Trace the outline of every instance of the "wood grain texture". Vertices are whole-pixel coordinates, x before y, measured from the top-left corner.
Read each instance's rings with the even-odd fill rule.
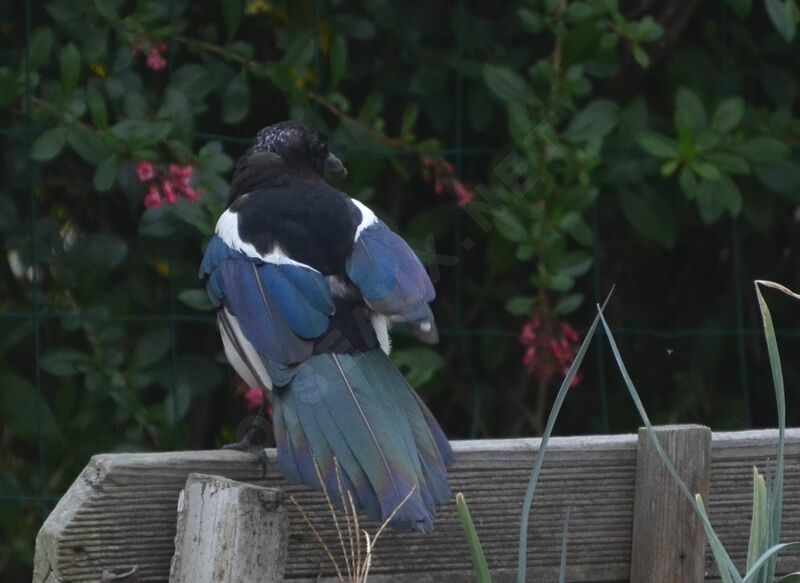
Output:
[[[702,523],[696,515],[693,506],[671,477],[646,429],[640,427],[638,444],[630,577],[631,583],[649,583],[655,581],[666,583],[703,583],[705,575],[705,556],[706,540]],[[711,472],[711,433],[710,428],[696,425],[661,426],[654,431],[665,453],[691,492],[701,494],[704,500],[708,500]]]
[[[171,564],[170,583],[238,583],[245,581],[264,583],[278,583],[283,580],[288,533],[288,519],[282,501],[282,491],[277,488],[267,488],[210,475],[191,473],[178,499],[175,551]]]
[[[250,483],[280,487],[296,497],[330,542],[335,533],[322,496],[299,486],[285,485],[273,463],[262,480],[260,466],[251,455],[230,451],[141,454],[107,454],[95,456],[45,522],[37,539],[34,582],[96,581],[103,568],[138,565],[142,581],[167,581],[174,547],[176,509],[179,492],[191,472],[211,473]],[[637,435],[552,438],[534,504],[529,533],[530,581],[557,581],[562,526],[566,509],[571,508],[568,571],[568,581],[627,581],[629,577],[637,445]],[[496,581],[513,581],[522,500],[539,439],[453,442],[457,460],[450,474],[454,491],[464,491]],[[418,583],[470,580],[471,565],[454,504],[441,508],[433,536],[388,533],[379,540],[370,580],[379,583],[413,579]],[[744,559],[750,510],[751,466],[755,460],[762,467],[774,450],[777,431],[715,434],[712,443],[712,485],[709,511],[736,560]],[[287,580],[313,581],[333,575],[328,560],[295,509],[289,508],[290,534],[286,573]],[[800,429],[788,430],[784,538],[800,540]],[[783,563],[782,567],[800,569],[797,559]]]

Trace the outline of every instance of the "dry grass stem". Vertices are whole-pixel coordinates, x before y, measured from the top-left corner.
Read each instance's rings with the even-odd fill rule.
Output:
[[[333,520],[347,571],[347,582],[352,583],[366,583],[372,561],[374,548],[379,537],[396,515],[418,488],[414,486],[381,525],[372,538],[367,531],[360,529],[358,511],[351,492],[345,488],[338,459],[334,458],[334,466],[342,507],[342,511],[347,529],[347,540],[340,525],[340,518],[328,491],[315,457],[314,464],[321,488]],[[333,553],[308,515],[293,496],[289,497],[295,505],[316,539],[323,547],[336,571],[339,581],[344,582],[343,574]]]
[[[349,580],[353,579],[351,567],[347,552],[345,546],[345,542],[340,527],[336,510],[332,502],[325,483],[321,475],[321,472],[315,456],[313,459],[316,472],[318,478],[335,526],[340,544],[342,549],[343,559],[344,559]],[[338,466],[338,462],[334,459],[335,465]],[[344,500],[342,497],[342,504],[344,504]]]

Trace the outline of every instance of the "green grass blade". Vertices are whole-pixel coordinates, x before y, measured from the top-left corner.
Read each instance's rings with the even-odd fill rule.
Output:
[[[786,575],[779,579],[778,579],[777,583],[800,583],[800,571],[799,571]]]
[[[742,583],[752,583],[757,575],[760,568],[766,563],[776,558],[779,551],[787,549],[800,549],[800,542],[796,542],[794,543],[783,543],[777,544],[765,551],[745,576]]]
[[[518,583],[525,583],[526,579],[527,557],[527,538],[529,518],[535,492],[550,436],[559,413],[571,385],[585,356],[588,346],[596,331],[600,316],[594,318],[594,320],[586,334],[573,362],[566,375],[557,394],[542,436],[540,446],[537,453],[524,500],[520,526],[517,579]],[[608,302],[613,292],[613,287],[602,307],[598,307],[601,313]]]
[[[719,556],[721,561],[718,565],[721,575],[725,572],[729,573],[735,583],[742,583],[742,577],[736,569],[731,559],[713,528],[703,508],[699,505],[690,491],[667,456],[660,443],[633,382],[628,373],[621,356],[613,335],[600,309],[597,314],[602,323],[618,367],[628,390],[640,416],[647,429],[647,433],[653,444],[659,456],[675,482],[693,506],[701,520],[715,557]]]
[[[771,314],[761,292],[761,286],[777,290],[795,299],[800,299],[800,296],[784,286],[773,282],[762,280],[755,280],[754,285],[761,314],[773,380],[778,418],[779,436],[774,480],[772,488],[768,491],[770,510],[770,533],[769,540],[770,544],[775,545],[779,542],[782,522],[784,470],[785,420],[785,395],[782,370],[779,352]],[[767,581],[773,581],[777,556],[772,560],[768,565],[767,572]]]
[[[712,544],[711,549],[719,570],[721,579],[723,583],[733,583],[733,579],[730,572],[723,567],[725,563],[725,558],[720,551],[720,546]],[[705,508],[702,498],[700,494],[695,494],[695,500],[699,514],[708,520],[707,514]]]
[[[569,508],[566,513],[562,537],[559,583],[565,583],[566,581],[567,554],[570,512]]]
[[[476,574],[478,583],[491,583],[491,577],[485,555],[472,519],[465,499],[462,493],[456,493],[456,501],[459,515]]]
[[[768,540],[768,528],[769,522],[766,484],[763,475],[760,474],[755,466],[753,469],[753,498],[751,524],[747,558],[747,571],[750,571],[766,547],[766,543]]]

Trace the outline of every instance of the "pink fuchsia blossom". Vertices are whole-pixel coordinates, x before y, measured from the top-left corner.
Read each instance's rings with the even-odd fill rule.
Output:
[[[463,207],[467,205],[474,200],[474,193],[465,187],[465,186],[461,181],[457,179],[453,181],[453,189],[455,193],[457,198],[457,202],[458,206]]]
[[[194,203],[198,201],[200,197],[200,192],[190,187],[186,187],[188,188],[184,188],[182,192],[184,196],[189,202]]]
[[[146,160],[142,160],[137,163],[136,168],[136,173],[137,177],[140,182],[147,182],[155,178],[156,174],[156,169],[154,165],[150,162]]]
[[[163,204],[163,199],[160,190],[157,185],[153,184],[149,187],[147,195],[143,199],[144,206],[147,208],[151,208],[155,209],[160,208]]]
[[[560,374],[565,376],[575,359],[577,345],[581,337],[569,324],[554,322],[544,327],[538,316],[534,316],[523,327],[520,333],[519,340],[522,345],[526,347],[522,360],[522,364],[533,377],[548,379]],[[581,376],[576,375],[571,385],[576,386],[581,383]]]
[[[177,203],[179,199],[179,193],[172,183],[168,179],[161,183],[161,188],[164,194],[165,201],[170,205],[173,205]]]
[[[162,53],[157,46],[152,46],[149,53],[147,60],[147,65],[151,70],[156,71],[160,71],[166,68],[167,64],[166,60],[163,58]]]
[[[244,394],[244,400],[248,408],[252,409],[256,409],[260,407],[264,400],[264,395],[263,391],[259,388],[254,388],[250,387],[252,388],[248,388]]]

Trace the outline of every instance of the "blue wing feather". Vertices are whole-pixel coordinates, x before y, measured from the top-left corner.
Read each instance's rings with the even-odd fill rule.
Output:
[[[378,221],[361,232],[347,261],[346,268],[348,276],[359,289],[363,297],[375,311],[393,316],[398,320],[409,322],[432,320],[432,315],[427,304],[435,299],[435,291],[426,270],[416,255],[400,236],[394,233],[383,223]]]
[[[224,302],[239,321],[244,334],[264,359],[271,373],[281,377],[272,379],[279,385],[288,382],[296,371],[288,366],[306,360],[312,353],[312,339],[325,333],[334,310],[333,298],[324,277],[314,270],[293,264],[272,264],[248,256],[231,248],[218,237],[213,237],[207,248],[201,266],[201,275],[207,276],[207,289],[212,302],[218,306]]]

